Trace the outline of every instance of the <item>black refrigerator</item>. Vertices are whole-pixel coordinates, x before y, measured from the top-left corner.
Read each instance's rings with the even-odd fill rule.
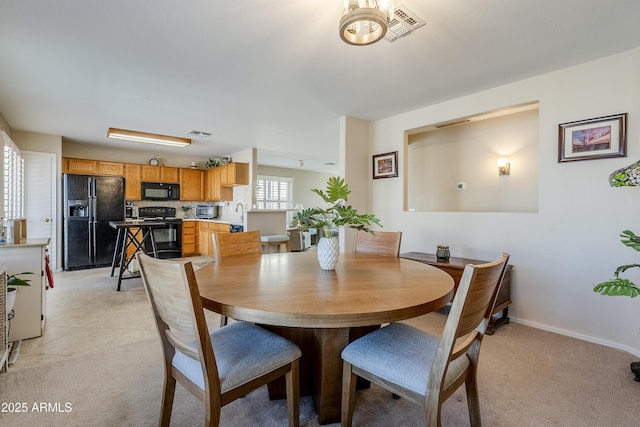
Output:
[[[64,174],[63,183],[64,213],[64,270],[109,266],[111,264],[116,241],[116,230],[109,226],[109,221],[124,220],[125,212],[124,177],[119,177]]]

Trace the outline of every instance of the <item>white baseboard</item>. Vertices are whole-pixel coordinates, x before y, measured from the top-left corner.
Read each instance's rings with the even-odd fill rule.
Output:
[[[524,320],[510,316],[510,322],[518,323],[527,326],[547,331],[593,343],[627,352],[636,357],[640,357],[640,350],[631,348],[631,347],[617,343],[574,332],[531,321]]]

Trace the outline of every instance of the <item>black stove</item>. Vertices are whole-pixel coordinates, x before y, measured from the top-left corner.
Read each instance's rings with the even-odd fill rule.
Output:
[[[182,220],[176,217],[176,209],[171,207],[159,206],[152,206],[148,207],[140,207],[138,210],[138,218],[145,221],[150,221],[165,222],[165,228],[155,228],[152,230],[158,253],[158,257],[163,259],[170,258],[177,258],[182,256]]]

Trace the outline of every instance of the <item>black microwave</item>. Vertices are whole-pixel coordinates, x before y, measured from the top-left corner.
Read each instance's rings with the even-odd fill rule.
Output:
[[[176,200],[180,200],[180,188],[179,184],[153,183],[149,182],[141,182],[141,196],[142,200],[150,200],[161,201]]]

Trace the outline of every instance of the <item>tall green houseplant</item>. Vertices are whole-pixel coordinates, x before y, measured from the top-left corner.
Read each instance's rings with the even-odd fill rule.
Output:
[[[619,277],[620,274],[632,268],[640,267],[640,264],[633,264],[619,266],[614,273],[614,278],[596,285],[593,290],[603,295],[610,296],[625,296],[634,298],[640,294],[640,287],[628,279]],[[625,245],[634,249],[640,252],[640,237],[629,230],[624,230],[620,236],[622,238],[621,242]],[[634,380],[640,383],[640,361],[630,363],[630,369],[635,376]]]
[[[640,287],[628,279],[619,277],[620,274],[632,268],[640,267],[640,264],[630,264],[619,266],[614,273],[614,278],[596,285],[593,290],[598,293],[608,296],[626,296],[634,298],[640,294]],[[638,236],[629,230],[623,230],[620,236],[622,238],[621,242],[625,245],[634,249],[640,252],[640,236]]]

